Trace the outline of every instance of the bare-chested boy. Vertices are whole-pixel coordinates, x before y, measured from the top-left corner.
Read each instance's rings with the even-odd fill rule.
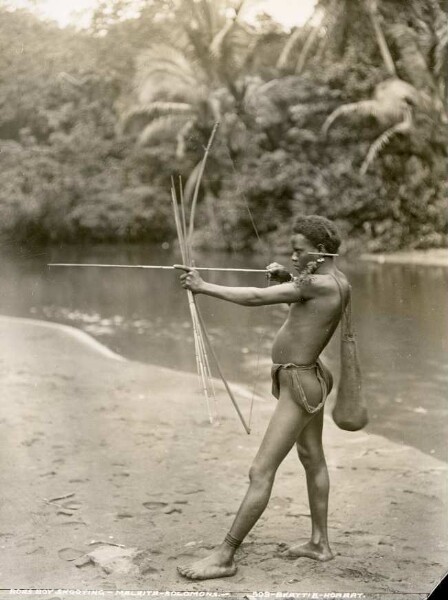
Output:
[[[322,216],[299,216],[293,225],[292,246],[292,262],[297,275],[293,276],[281,265],[273,263],[266,268],[270,278],[280,284],[268,288],[220,286],[203,281],[196,270],[183,267],[186,272],[181,277],[183,287],[191,290],[196,294],[203,294],[246,306],[258,306],[283,303],[290,304],[288,317],[275,338],[272,350],[273,394],[279,399],[258,452],[249,471],[249,487],[229,532],[219,547],[209,556],[190,565],[178,567],[180,574],[191,579],[208,579],[234,575],[237,569],[234,559],[236,550],[258,520],[268,504],[277,468],[295,444],[300,461],[305,468],[312,525],[311,538],[308,543],[287,548],[283,554],[290,557],[306,557],[325,562],[333,558],[327,535],[327,519],[329,480],[322,444],[323,406],[333,383],[331,374],[318,357],[329,341],[337,326],[341,315],[341,294],[335,277],[341,285],[344,305],[347,301],[349,285],[343,273],[336,268],[332,254],[336,254],[341,240],[334,223]]]

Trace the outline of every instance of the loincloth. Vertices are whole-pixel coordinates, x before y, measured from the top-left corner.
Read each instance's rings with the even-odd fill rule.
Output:
[[[280,370],[284,370],[287,374],[288,387],[292,397],[295,402],[311,414],[320,410],[324,405],[329,392],[327,382],[325,378],[322,362],[318,359],[315,363],[308,365],[297,365],[293,363],[281,364],[273,364],[271,369],[272,383],[272,394],[278,399],[280,395],[280,387],[279,374]],[[316,407],[310,406],[307,400],[299,375],[300,371],[312,370],[315,369],[316,375],[321,387],[322,393],[322,400]]]

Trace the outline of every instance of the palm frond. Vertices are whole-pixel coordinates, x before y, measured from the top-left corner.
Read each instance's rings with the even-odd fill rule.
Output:
[[[185,71],[180,71],[176,66],[168,64],[167,65],[159,64],[155,64],[147,67],[145,72],[144,83],[147,84],[149,80],[154,80],[158,83],[168,80],[175,80],[182,83],[185,86],[197,84],[197,79],[189,73]]]
[[[232,19],[227,21],[220,31],[214,36],[210,45],[209,48],[210,53],[217,59],[221,59],[223,52],[223,48],[227,37],[230,32],[235,26],[235,20]]]
[[[156,101],[146,105],[142,105],[132,108],[125,113],[122,118],[125,127],[126,129],[126,124],[136,117],[141,117],[143,116],[149,119],[168,114],[184,114],[192,112],[192,104],[176,102],[168,102]]]
[[[214,34],[211,42],[209,47],[210,51],[215,57],[219,58],[222,56],[223,50],[224,45],[229,34],[235,27],[238,23],[238,19],[241,11],[246,0],[241,0],[235,10],[235,15],[231,18],[227,18],[224,22],[221,28]]]
[[[329,28],[329,23],[332,21],[336,21],[335,11],[339,0],[334,0],[331,6],[327,11],[322,21],[322,13],[318,11],[314,13],[311,19],[311,27],[298,56],[295,68],[295,72],[299,74],[303,71],[309,55],[315,43],[318,39],[322,32]]]
[[[442,78],[447,68],[448,56],[448,24],[439,32],[437,43],[435,49],[434,48],[435,62],[434,67],[435,75],[437,79]]]
[[[139,146],[145,146],[156,138],[159,137],[169,138],[170,137],[174,138],[179,129],[185,125],[185,116],[177,115],[171,115],[167,116],[161,116],[154,120],[145,127],[139,137]]]
[[[304,27],[297,27],[294,31],[289,37],[282,50],[276,64],[276,69],[281,70],[285,69],[289,61],[290,56],[296,45],[304,33]]]
[[[178,159],[182,159],[185,155],[186,147],[186,139],[188,135],[193,128],[196,121],[196,118],[192,118],[186,122],[184,126],[180,129],[176,137],[177,143],[176,151],[176,155]]]
[[[398,78],[389,78],[376,85],[374,90],[373,97],[380,102],[396,103],[406,101],[414,104],[418,104],[419,98],[419,91],[411,84]]]
[[[295,72],[299,74],[302,72],[308,58],[310,52],[313,46],[319,35],[320,31],[320,27],[316,27],[312,29],[307,37],[302,49],[299,55],[296,65]]]
[[[189,59],[183,50],[167,44],[157,44],[140,54],[137,60],[136,77],[137,85],[142,82],[146,82],[150,78],[154,76],[161,77],[174,77],[185,81],[186,84],[192,84],[196,82],[200,76],[200,71],[195,63]]]
[[[201,0],[198,4],[203,21],[207,29],[211,32],[215,31],[217,24],[217,8],[216,3],[214,4],[209,0]]]
[[[165,44],[158,44],[143,52],[138,58],[134,87],[139,106],[158,100],[184,101],[193,104],[197,103],[203,97],[207,82],[207,78],[205,74],[195,61],[192,61],[181,49]]]
[[[207,35],[206,43],[208,45],[210,41],[209,36],[213,36],[220,28],[222,23],[222,3],[216,0],[201,0],[197,2],[194,0],[186,0],[197,28]]]
[[[364,100],[359,102],[349,103],[341,106],[336,109],[328,116],[323,125],[321,131],[324,136],[327,136],[329,130],[337,119],[343,116],[351,114],[357,114],[376,117],[381,110],[381,106],[377,100]]]
[[[393,137],[399,133],[406,133],[410,131],[412,124],[412,114],[410,110],[406,114],[404,120],[388,129],[384,132],[372,143],[359,171],[363,176],[367,171],[370,165],[375,159],[376,157],[384,148],[390,142]]]
[[[343,105],[334,110],[326,119],[322,128],[322,134],[327,135],[328,131],[337,119],[344,115],[353,114],[358,114],[367,116],[371,116],[376,119],[379,123],[387,125],[394,125],[403,119],[410,107],[414,106],[423,108],[433,105],[432,99],[426,94],[418,90],[412,85],[404,81],[397,78],[391,78],[377,84],[374,90],[373,99],[356,102]]]
[[[442,79],[447,69],[448,55],[447,51],[448,43],[448,16],[446,9],[443,10],[438,0],[429,0],[432,13],[432,21],[434,33],[432,40],[433,44],[432,48],[434,53],[434,71],[437,79],[441,78]]]
[[[227,23],[225,26],[214,39],[210,48],[210,54],[218,68],[223,69],[227,72],[233,72],[233,78],[237,77],[241,71],[245,63],[248,56],[252,50],[253,44],[256,40],[255,35],[237,21],[234,20]]]

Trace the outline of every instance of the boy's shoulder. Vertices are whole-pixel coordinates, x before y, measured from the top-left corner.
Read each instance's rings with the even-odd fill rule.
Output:
[[[321,295],[334,296],[341,297],[341,293],[345,305],[347,302],[351,292],[351,287],[346,275],[342,271],[336,270],[334,273],[321,275],[322,278],[318,284]]]
[[[299,287],[305,299],[308,299],[333,295],[336,290],[337,292],[338,285],[334,278],[340,283],[344,296],[349,288],[349,283],[344,273],[338,270],[333,274],[328,273],[324,274],[311,274],[304,278],[296,277],[294,280],[295,286]]]

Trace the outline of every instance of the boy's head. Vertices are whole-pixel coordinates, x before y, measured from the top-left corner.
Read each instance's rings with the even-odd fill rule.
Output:
[[[304,216],[306,215],[298,215],[293,224],[293,235],[300,234],[304,236],[318,251],[337,254],[341,241],[340,234],[335,224],[325,217],[314,215]]]
[[[296,270],[300,271],[316,258],[307,253],[311,252],[319,252],[337,254],[341,241],[339,233],[334,223],[327,218],[315,215],[306,216],[300,215],[295,220],[293,224],[292,242],[292,261]]]

